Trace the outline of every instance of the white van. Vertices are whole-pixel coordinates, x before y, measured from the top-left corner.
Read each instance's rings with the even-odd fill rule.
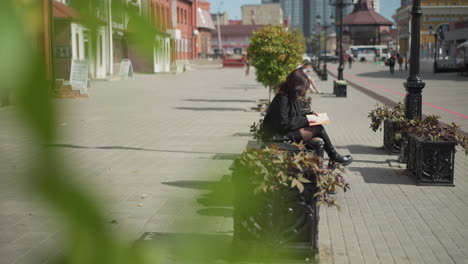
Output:
[[[348,54],[352,55],[354,59],[362,62],[365,61],[370,61],[385,60],[390,56],[389,49],[387,46],[383,45],[357,45],[353,46],[349,46]]]

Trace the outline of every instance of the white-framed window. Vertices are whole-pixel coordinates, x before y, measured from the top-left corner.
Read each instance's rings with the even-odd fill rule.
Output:
[[[69,4],[69,0],[54,0],[57,2],[67,5]]]

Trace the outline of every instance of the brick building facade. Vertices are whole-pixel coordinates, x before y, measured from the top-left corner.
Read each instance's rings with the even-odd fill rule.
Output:
[[[176,39],[176,60],[182,61],[195,59],[196,57],[195,38],[194,33],[197,28],[196,25],[196,0],[177,0],[176,13],[176,18],[177,24],[176,29],[180,30],[180,39]]]

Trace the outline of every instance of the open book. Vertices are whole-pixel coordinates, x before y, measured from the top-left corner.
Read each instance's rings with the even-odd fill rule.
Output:
[[[330,119],[328,117],[327,113],[318,113],[318,116],[314,115],[306,115],[306,117],[310,120],[314,120],[317,122],[313,123],[310,123],[311,126],[320,125],[322,125],[330,123]]]

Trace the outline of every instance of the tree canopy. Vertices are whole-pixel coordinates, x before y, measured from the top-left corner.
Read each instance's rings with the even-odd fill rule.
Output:
[[[272,87],[275,91],[286,78],[288,74],[296,68],[301,61],[305,48],[305,41],[303,35],[298,31],[288,31],[284,28],[280,26],[266,26],[255,32],[250,40],[250,44],[247,53],[252,66],[256,67],[256,73],[257,81],[268,87]]]

